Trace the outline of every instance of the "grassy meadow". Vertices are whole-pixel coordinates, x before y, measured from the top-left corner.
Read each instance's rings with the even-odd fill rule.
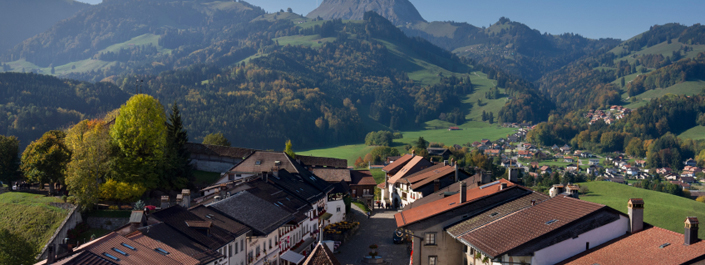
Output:
[[[683,132],[677,137],[681,138],[688,139],[700,140],[705,139],[705,126],[697,126]]]
[[[588,195],[581,195],[580,199],[587,201],[603,204],[627,214],[627,203],[630,198],[641,198],[645,201],[644,212],[644,219],[647,223],[679,233],[683,233],[684,221],[687,216],[695,216],[701,219],[705,217],[705,203],[698,202],[694,200],[665,193],[633,187],[627,185],[608,182],[587,182],[578,184],[588,187],[589,191]],[[700,239],[705,236],[705,230],[699,232]]]
[[[50,203],[61,203],[62,201],[55,197],[48,197],[41,195],[19,192],[8,192],[0,194],[0,229],[6,229],[17,234],[35,246],[39,250],[51,237],[68,213],[68,211],[57,207],[51,206]]]

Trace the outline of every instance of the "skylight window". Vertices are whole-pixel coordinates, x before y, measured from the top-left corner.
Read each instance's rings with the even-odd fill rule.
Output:
[[[129,245],[125,243],[121,243],[121,245],[127,248],[132,250],[136,250],[136,248]]]
[[[119,249],[113,247],[112,250],[116,252],[125,256],[130,256],[127,253]]]
[[[101,253],[105,256],[115,261],[120,261],[120,259],[108,253],[104,252],[105,253]]]
[[[499,214],[497,213],[499,212],[495,212],[489,215],[492,217],[493,217]]]
[[[659,248],[662,249],[670,245],[670,243],[665,243],[661,245],[660,244]]]
[[[261,165],[261,160],[256,160],[255,165]]]
[[[549,225],[558,221],[557,219],[553,219],[551,220],[546,222],[547,225]]]
[[[160,254],[167,255],[169,254],[169,252],[161,248],[155,248],[155,251],[159,252]]]

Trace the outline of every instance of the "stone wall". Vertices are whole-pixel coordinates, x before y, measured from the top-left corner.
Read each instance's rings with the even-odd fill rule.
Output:
[[[100,228],[112,231],[120,227],[125,225],[129,222],[129,218],[123,217],[86,217],[86,223],[92,228]]]
[[[42,260],[47,258],[47,249],[49,245],[54,244],[54,249],[58,249],[58,245],[62,243],[64,239],[68,237],[67,234],[68,230],[75,228],[75,226],[83,221],[80,211],[78,211],[76,207],[71,205],[69,213],[51,238],[47,243],[42,249],[40,253],[37,257],[38,260]],[[69,207],[70,204],[60,204],[64,207]]]

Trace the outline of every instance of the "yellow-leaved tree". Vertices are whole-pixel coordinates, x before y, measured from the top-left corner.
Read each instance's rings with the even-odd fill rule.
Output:
[[[89,209],[98,202],[100,195],[100,184],[104,182],[110,172],[110,139],[109,130],[104,121],[100,120],[83,120],[68,130],[65,142],[73,154],[67,168],[66,184],[70,194],[76,198],[76,203],[84,209]]]
[[[164,168],[164,155],[167,131],[165,110],[161,103],[153,97],[143,94],[138,94],[129,99],[120,109],[114,124],[110,130],[110,135],[117,151],[114,155],[114,161],[112,170],[115,174],[115,181],[131,184],[137,184],[149,190],[157,188]]]

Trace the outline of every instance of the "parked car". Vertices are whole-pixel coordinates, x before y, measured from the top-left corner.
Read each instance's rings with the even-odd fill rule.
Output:
[[[393,243],[396,244],[401,244],[405,242],[405,236],[402,231],[397,230],[397,231],[394,232],[393,239]]]

